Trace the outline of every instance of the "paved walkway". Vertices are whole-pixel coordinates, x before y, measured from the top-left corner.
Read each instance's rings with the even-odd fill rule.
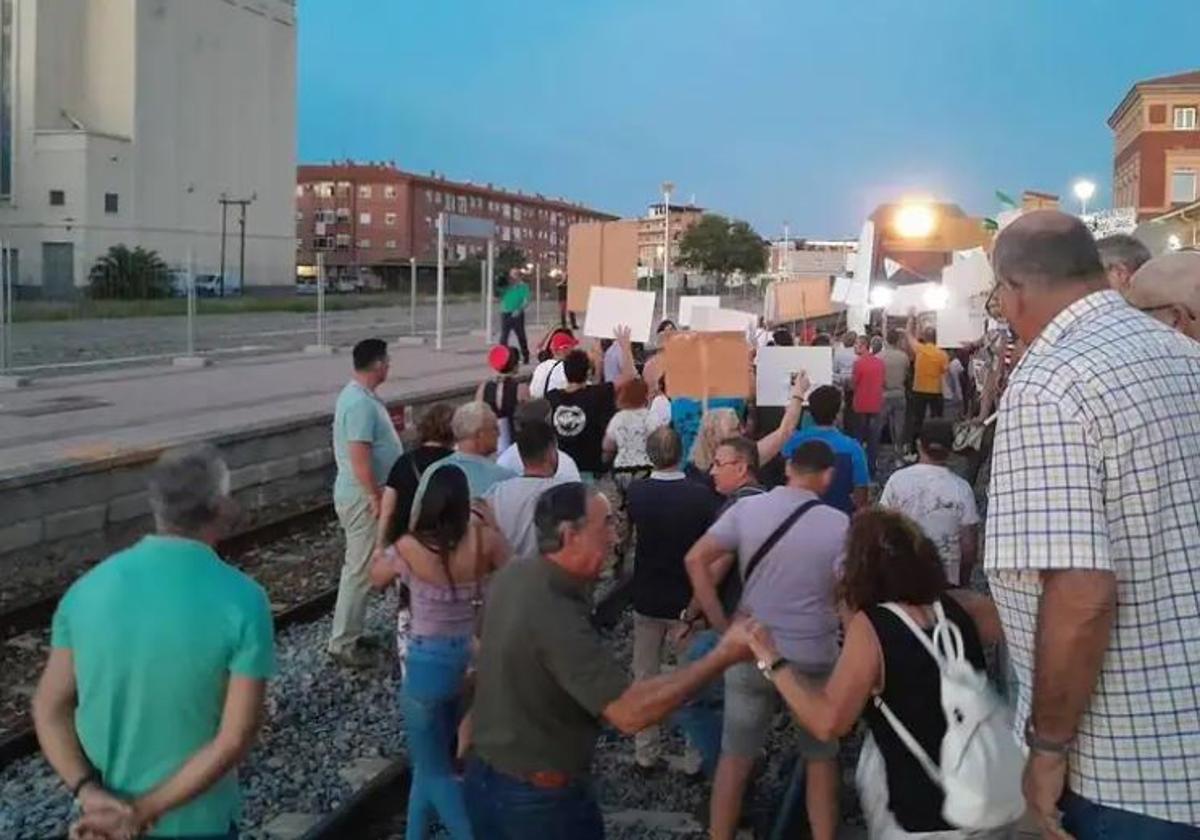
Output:
[[[275,423],[331,410],[337,393],[352,371],[348,348],[330,357],[292,353],[223,362],[208,368],[188,369],[157,367],[58,377],[16,390],[0,391],[0,479],[38,472],[53,466],[112,457],[126,452],[201,439],[215,433]],[[487,376],[482,336],[460,336],[448,341],[442,353],[426,347],[392,346],[391,378],[380,390],[381,397],[392,400],[473,385]]]

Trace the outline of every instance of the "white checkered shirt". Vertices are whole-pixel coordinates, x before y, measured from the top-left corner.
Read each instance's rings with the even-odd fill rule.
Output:
[[[1115,291],[1089,294],[1059,314],[1035,341],[1016,368],[1000,403],[986,526],[985,563],[1020,684],[1017,723],[1022,726],[1030,711],[1035,629],[1041,589],[1039,569],[1111,569],[1117,580],[1117,612],[1112,636],[1090,706],[1081,719],[1070,758],[1070,787],[1075,793],[1104,805],[1190,825],[1200,825],[1200,346],[1128,305]]]

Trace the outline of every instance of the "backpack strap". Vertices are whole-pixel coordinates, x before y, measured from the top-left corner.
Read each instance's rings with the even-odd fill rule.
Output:
[[[876,707],[888,722],[897,736],[921,766],[933,782],[944,789],[944,785],[940,769],[916,739],[880,697],[876,695],[873,699]]]
[[[805,513],[822,503],[819,499],[812,499],[803,503],[784,519],[759,547],[747,563],[743,579],[743,584],[748,584],[752,574],[764,558]]]

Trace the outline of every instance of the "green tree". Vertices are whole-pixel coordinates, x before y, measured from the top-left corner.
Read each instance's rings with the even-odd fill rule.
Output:
[[[720,214],[705,214],[681,236],[679,261],[681,265],[719,276],[724,285],[732,273],[739,271],[748,276],[761,273],[766,267],[766,243],[745,221],[728,219]]]
[[[121,244],[110,247],[107,253],[97,259],[89,273],[89,297],[100,299],[146,299],[168,297],[172,291],[168,267],[156,251],[143,249],[140,245],[132,250]]]
[[[505,244],[500,248],[495,257],[495,269],[497,278],[506,278],[512,268],[522,269],[528,264],[528,260],[523,250],[511,244]]]

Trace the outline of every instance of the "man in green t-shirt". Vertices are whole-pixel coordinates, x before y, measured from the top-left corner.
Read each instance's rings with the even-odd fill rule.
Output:
[[[158,533],[105,560],[74,583],[60,602],[52,622],[51,652],[32,704],[35,725],[43,753],[82,808],[79,836],[227,837],[235,830],[241,803],[235,769],[251,747],[262,719],[266,681],[275,670],[272,618],[266,594],[252,579],[223,561],[212,548],[237,516],[226,465],[210,446],[167,453],[153,469],[148,495]]]
[[[507,345],[508,337],[511,331],[515,333],[524,365],[530,361],[525,322],[525,311],[529,303],[530,289],[519,270],[514,268],[509,271],[508,281],[500,299],[501,319],[501,332],[499,340],[500,345]]]

